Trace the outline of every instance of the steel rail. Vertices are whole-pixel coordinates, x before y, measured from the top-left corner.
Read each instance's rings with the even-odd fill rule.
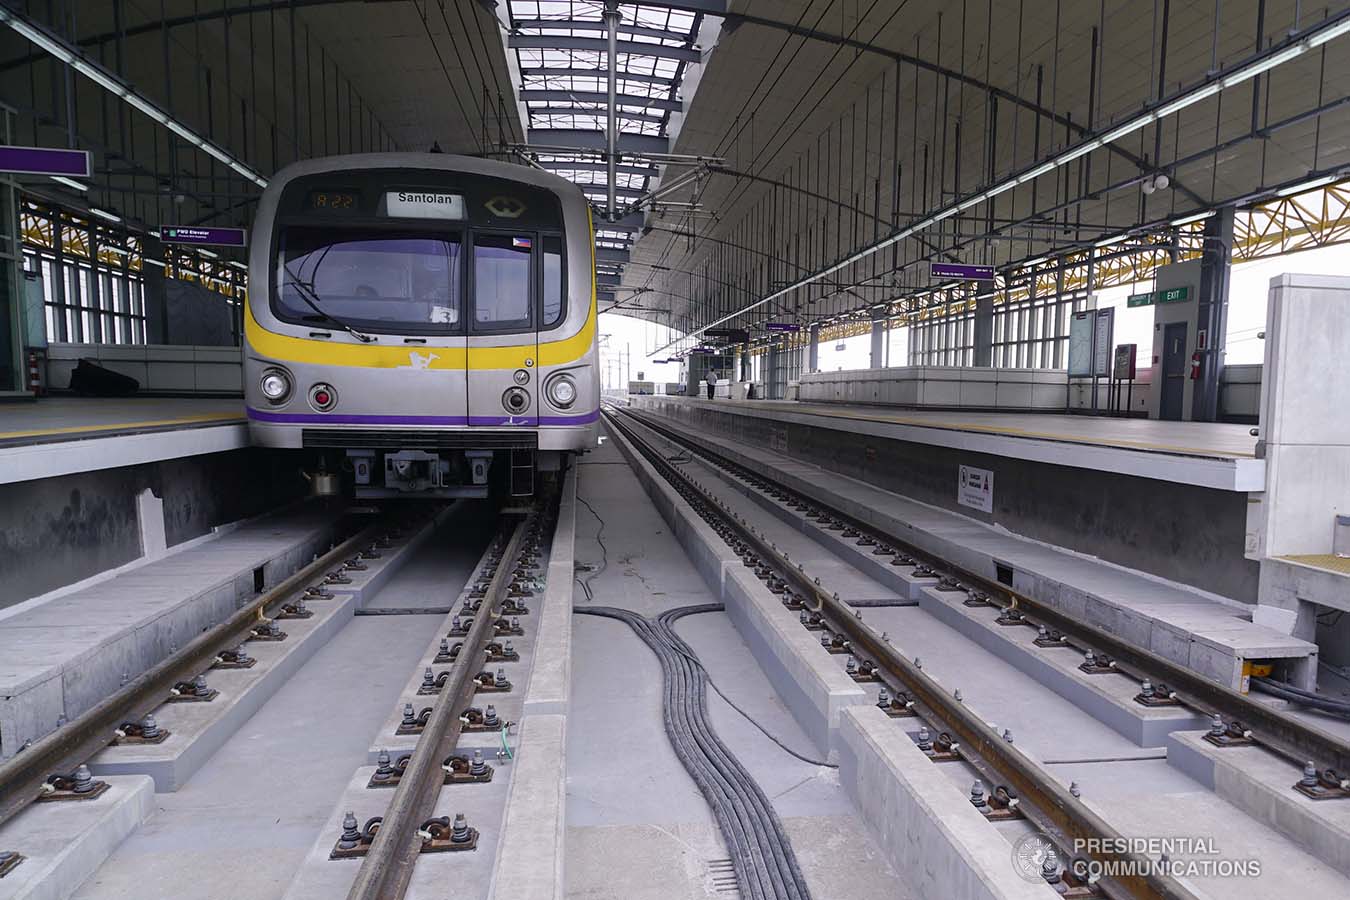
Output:
[[[500,554],[494,573],[444,687],[440,691],[427,722],[347,896],[348,900],[399,900],[407,891],[423,843],[418,830],[431,815],[444,780],[441,767],[443,758],[453,752],[461,732],[460,710],[472,695],[473,678],[477,674],[514,564],[522,543],[528,517],[520,518]]]
[[[66,774],[98,753],[115,738],[115,731],[122,723],[136,719],[164,703],[176,683],[211,667],[217,654],[241,642],[245,634],[265,615],[266,609],[305,587],[307,583],[370,543],[388,523],[378,522],[368,526],[241,607],[226,620],[192,639],[189,643],[81,715],[0,764],[0,824],[4,824],[38,798],[49,775]]]
[[[1178,703],[1208,716],[1218,715],[1227,723],[1240,723],[1252,732],[1253,742],[1301,767],[1307,761],[1342,772],[1350,772],[1350,744],[1317,726],[1208,679],[1200,674],[1094,626],[1076,620],[1049,605],[953,563],[850,514],[831,503],[795,489],[761,470],[752,475],[773,484],[778,491],[823,509],[855,530],[900,548],[909,555],[953,574],[957,579],[993,597],[1001,597],[1014,608],[1075,639],[1069,643],[1111,656],[1119,672],[1140,681],[1146,678],[1176,691]],[[695,451],[732,470],[749,471],[746,467],[702,443]],[[642,416],[627,412],[648,427],[679,444],[690,445],[687,438]]]
[[[960,745],[961,756],[987,776],[992,768],[1019,795],[1019,808],[1065,849],[1077,848],[1077,855],[1109,864],[1127,863],[1127,873],[1097,883],[1109,892],[1154,900],[1196,900],[1196,896],[1175,878],[1155,870],[1148,859],[1130,852],[1116,853],[1104,848],[1126,845],[1126,837],[1075,797],[1054,777],[1009,742],[914,663],[903,656],[838,599],[808,577],[764,538],[721,506],[720,502],[615,416],[606,415],[607,423],[625,436],[669,480],[697,493],[714,513],[720,515],[754,553],[774,566],[798,593],[814,601],[816,608],[831,619],[861,653],[871,657],[910,693],[929,718],[944,723]]]

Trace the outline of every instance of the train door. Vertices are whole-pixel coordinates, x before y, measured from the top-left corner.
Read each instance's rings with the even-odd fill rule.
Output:
[[[528,229],[476,229],[472,235],[469,298],[469,349],[466,357],[469,425],[504,432],[519,429],[521,435],[494,434],[487,445],[495,449],[494,466],[504,465],[512,469],[511,494],[531,493],[536,428],[539,422],[538,352],[536,294],[540,267],[538,234]]]

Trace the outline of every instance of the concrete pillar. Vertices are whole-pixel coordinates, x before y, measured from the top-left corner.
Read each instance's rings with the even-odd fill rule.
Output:
[[[870,368],[880,368],[885,366],[885,343],[887,335],[886,323],[886,315],[884,310],[873,310],[871,314]]]
[[[740,364],[739,369],[739,380],[743,382],[749,382],[753,380],[752,375],[752,358],[750,350],[750,343],[742,344],[738,349],[738,355]]]
[[[766,374],[765,372],[766,392],[768,399],[781,399],[783,395],[783,387],[778,366],[780,349],[775,341],[768,346],[765,361]]]
[[[819,371],[819,347],[820,327],[818,324],[814,324],[809,327],[808,333],[809,337],[807,368],[807,372],[815,372]]]
[[[1224,362],[1234,220],[1234,208],[1226,207],[1206,220],[1204,234],[1205,238],[1198,293],[1197,327],[1204,335],[1203,347],[1196,343],[1200,361],[1199,376],[1195,384],[1191,418],[1195,421],[1213,422],[1217,420],[1218,410],[1219,381]]]
[[[992,367],[992,351],[994,328],[994,296],[990,294],[986,296],[977,296],[974,319],[974,331],[973,340],[974,348],[973,365],[979,367]]]

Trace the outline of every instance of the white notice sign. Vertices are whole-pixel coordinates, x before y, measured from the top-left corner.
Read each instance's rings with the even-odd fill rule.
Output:
[[[993,471],[962,465],[959,468],[958,497],[959,504],[974,508],[987,513],[993,513]]]
[[[386,214],[391,217],[399,217],[462,220],[465,216],[464,196],[456,194],[415,191],[387,191],[386,196]]]

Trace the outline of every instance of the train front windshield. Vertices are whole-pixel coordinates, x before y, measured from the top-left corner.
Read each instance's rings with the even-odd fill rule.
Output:
[[[329,318],[352,327],[371,331],[431,333],[457,331],[461,318],[461,243],[457,236],[350,231],[293,227],[284,230],[278,255],[277,288],[277,311],[284,319],[321,324]]]

